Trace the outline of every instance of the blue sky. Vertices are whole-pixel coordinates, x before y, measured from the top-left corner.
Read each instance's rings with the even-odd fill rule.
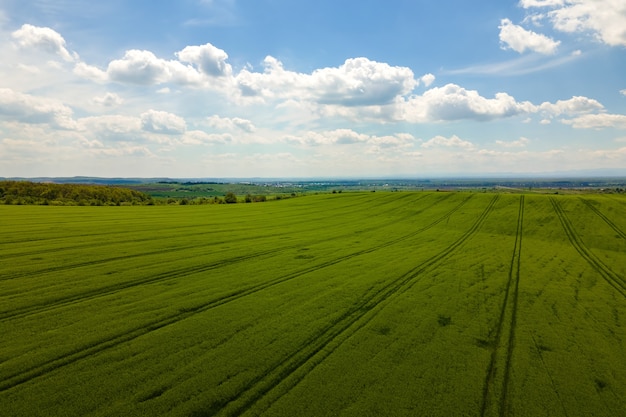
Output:
[[[460,175],[509,175],[616,169],[626,172],[626,3],[622,0],[495,0],[472,2],[457,0],[321,1],[254,0],[111,1],[94,3],[78,0],[4,0],[0,8],[0,176],[267,177],[414,177]]]

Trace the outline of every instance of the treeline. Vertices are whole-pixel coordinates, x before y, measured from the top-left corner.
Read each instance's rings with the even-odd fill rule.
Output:
[[[194,205],[217,204],[255,203],[273,200],[276,201],[296,197],[295,193],[288,195],[276,195],[269,198],[265,195],[254,195],[248,194],[241,198],[232,192],[228,192],[222,197],[217,196],[206,198],[208,197],[198,197],[190,199],[186,198],[177,198],[155,199],[155,204],[182,205]]]
[[[99,185],[42,183],[25,181],[0,181],[0,203],[17,205],[24,204],[49,205],[86,205],[90,206],[113,205],[141,205],[154,204],[152,197],[147,194],[138,191],[120,187]]]

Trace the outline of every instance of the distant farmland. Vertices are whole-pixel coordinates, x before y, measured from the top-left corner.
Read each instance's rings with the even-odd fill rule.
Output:
[[[0,415],[5,416],[254,416],[626,416],[626,195],[534,195],[453,192],[375,193],[370,192],[314,195],[261,204],[114,207],[0,206]]]

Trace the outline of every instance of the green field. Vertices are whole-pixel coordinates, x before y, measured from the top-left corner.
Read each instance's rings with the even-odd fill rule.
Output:
[[[313,195],[260,204],[108,207],[0,206],[0,415],[5,416],[414,416],[626,416],[626,195],[534,195],[453,192],[361,193]]]

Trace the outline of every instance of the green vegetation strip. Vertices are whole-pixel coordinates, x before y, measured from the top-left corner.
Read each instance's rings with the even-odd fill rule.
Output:
[[[553,416],[620,415],[626,407],[626,340],[624,196],[561,196],[449,192],[381,193],[343,193],[292,198],[265,204],[112,207],[0,206],[0,389],[0,409],[5,416],[117,415],[207,416],[429,415],[438,416],[549,415]]]

